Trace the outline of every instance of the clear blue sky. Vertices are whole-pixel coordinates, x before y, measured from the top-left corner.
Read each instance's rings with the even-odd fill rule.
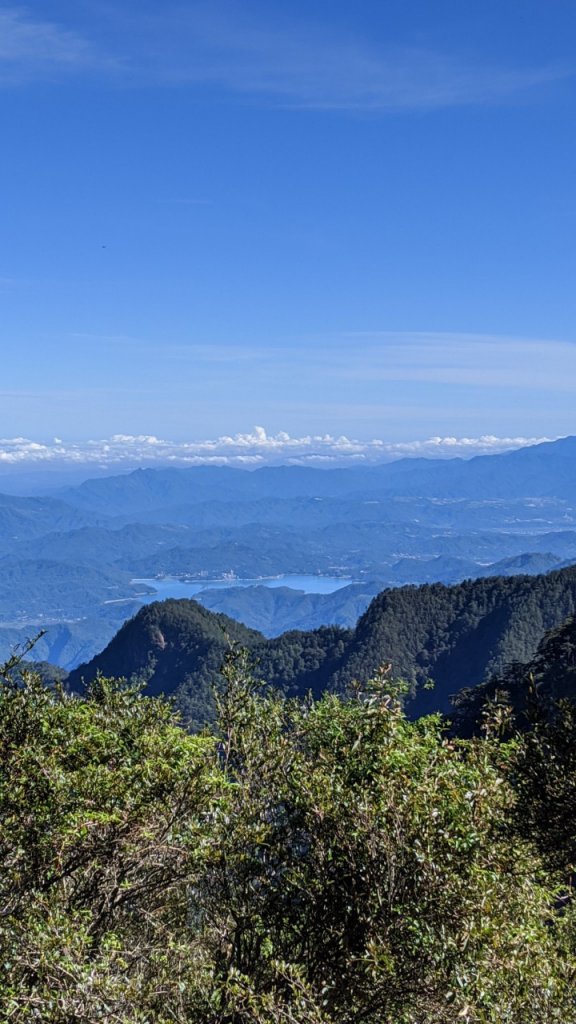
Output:
[[[0,300],[2,351],[0,436],[81,439],[145,433],[175,439],[216,437],[262,425],[270,432],[346,434],[351,437],[407,440],[438,435],[554,436],[576,432],[573,397],[576,386],[576,9],[573,0],[294,0],[202,4],[153,0],[27,0],[26,4],[0,2],[0,101],[2,105]]]

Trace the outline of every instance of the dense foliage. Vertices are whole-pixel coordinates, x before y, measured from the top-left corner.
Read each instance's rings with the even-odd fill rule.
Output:
[[[210,688],[231,640],[252,648],[254,672],[287,694],[304,696],[311,688],[316,695],[323,691],[344,692],[355,678],[364,678],[376,672],[381,664],[392,662],[394,672],[412,684],[406,702],[407,712],[414,717],[434,711],[451,712],[451,696],[464,686],[476,686],[514,661],[525,662],[534,655],[541,637],[576,612],[576,567],[541,576],[479,579],[449,587],[439,584],[385,590],[375,597],[353,631],[334,626],[305,631],[291,631],[271,640],[223,615],[212,614],[192,600],[172,600],[148,605],[129,621],[101,654],[71,674],[71,685],[79,687],[100,672],[108,676],[142,677],[148,681],[152,692],[173,695],[189,722],[197,723],[214,717]],[[434,690],[424,688],[428,678],[435,682]]]
[[[214,730],[195,736],[184,731],[163,699],[143,697],[140,689],[97,678],[82,697],[71,697],[33,675],[7,676],[0,690],[0,964],[0,1019],[19,1024],[334,1024],[549,1024],[576,1024],[574,914],[566,890],[565,866],[553,865],[537,841],[541,820],[519,829],[520,801],[529,799],[522,762],[536,763],[521,734],[502,744],[495,719],[480,739],[449,740],[438,717],[409,722],[385,674],[349,696],[299,700],[260,690],[250,678],[245,654],[227,662]]]
[[[515,784],[520,797],[517,825],[520,832],[534,839],[550,864],[567,873],[576,871],[576,823],[571,809],[576,805],[576,618],[570,618],[563,626],[546,634],[534,658],[525,664],[513,664],[505,674],[494,677],[482,686],[465,690],[458,694],[452,718],[452,730],[459,735],[469,736],[480,731],[487,704],[500,713],[507,706],[506,718],[513,711],[512,724],[505,725],[509,734],[512,727],[523,732],[522,741],[515,750],[513,759]]]
[[[176,698],[188,726],[196,727],[214,718],[212,688],[231,643],[253,647],[262,639],[261,635],[222,615],[209,612],[192,600],[168,600],[144,606],[134,618],[126,623],[99,657],[70,675],[69,682],[79,688],[95,679],[99,674],[146,683],[148,694],[167,694]]]
[[[418,690],[412,708],[416,715],[433,710],[450,711],[450,696],[464,685],[474,686],[516,661],[525,662],[534,655],[537,645],[547,631],[560,625],[576,611],[576,569],[570,568],[538,577],[519,576],[511,578],[496,577],[472,580],[450,587],[438,584],[388,590],[376,597],[358,623],[346,660],[337,680],[344,683],[372,672],[384,661],[392,661],[395,672],[407,678],[417,687],[429,676],[437,684],[434,691]]]

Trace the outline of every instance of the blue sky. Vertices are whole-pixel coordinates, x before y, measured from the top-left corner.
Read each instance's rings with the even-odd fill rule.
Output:
[[[250,432],[254,424],[298,438],[313,434],[401,442],[432,437],[551,437],[576,432],[575,189],[576,10],[572,0],[286,0],[282,3],[31,0],[25,4],[0,2],[0,102],[2,106],[2,158],[0,162],[0,333],[4,355],[0,388],[0,436],[38,441],[144,435],[181,441]]]

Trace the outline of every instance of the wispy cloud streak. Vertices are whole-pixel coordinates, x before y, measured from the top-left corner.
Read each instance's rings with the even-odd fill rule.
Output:
[[[58,73],[83,72],[88,70],[111,71],[118,63],[111,57],[101,54],[93,44],[79,32],[52,21],[32,17],[25,8],[12,6],[0,11],[0,84],[14,84],[32,79],[49,77]]]
[[[563,340],[465,333],[376,331],[372,332],[351,332],[340,336],[341,341],[332,358],[330,372],[335,378],[345,376],[347,380],[442,384],[454,386],[522,390],[573,392],[576,380],[576,344]],[[354,353],[354,360],[349,359],[349,352]]]
[[[378,111],[427,110],[456,106],[481,105],[503,102],[571,75],[571,70],[564,66],[535,66],[520,68],[472,63],[456,56],[422,47],[402,47],[331,38],[328,31],[308,25],[306,31],[280,30],[265,26],[249,26],[236,20],[198,13],[180,28],[187,43],[187,55],[164,66],[164,74],[174,80],[211,83],[239,93],[263,96],[292,107],[322,110]]]
[[[299,25],[279,23],[278,14],[269,8],[252,20],[232,5],[211,4],[163,5],[161,12],[131,8],[121,3],[107,8],[90,24],[94,39],[107,37],[107,51],[75,28],[32,17],[25,8],[15,4],[0,12],[0,84],[65,72],[98,71],[129,80],[132,85],[148,84],[215,88],[225,94],[260,100],[270,104],[310,110],[379,112],[440,109],[450,107],[506,103],[572,76],[572,68],[558,64],[518,67],[474,62],[424,46],[393,46],[384,41],[373,42],[334,35],[329,26],[316,24],[308,19]]]

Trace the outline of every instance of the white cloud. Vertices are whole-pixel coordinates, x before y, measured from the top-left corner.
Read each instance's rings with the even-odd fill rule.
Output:
[[[142,465],[159,467],[211,464],[252,468],[265,465],[292,464],[332,467],[359,464],[376,464],[403,457],[423,456],[432,458],[463,457],[501,452],[549,440],[541,437],[522,437],[504,438],[488,435],[476,438],[437,437],[403,442],[390,442],[382,439],[358,440],[344,436],[335,437],[328,434],[293,437],[282,431],[270,436],[261,425],[249,432],[198,441],[177,441],[163,440],[151,435],[115,435],[108,439],[68,442],[55,438],[52,442],[42,443],[24,438],[0,439],[0,464],[3,468],[60,467],[65,465],[107,468],[112,471]]]

